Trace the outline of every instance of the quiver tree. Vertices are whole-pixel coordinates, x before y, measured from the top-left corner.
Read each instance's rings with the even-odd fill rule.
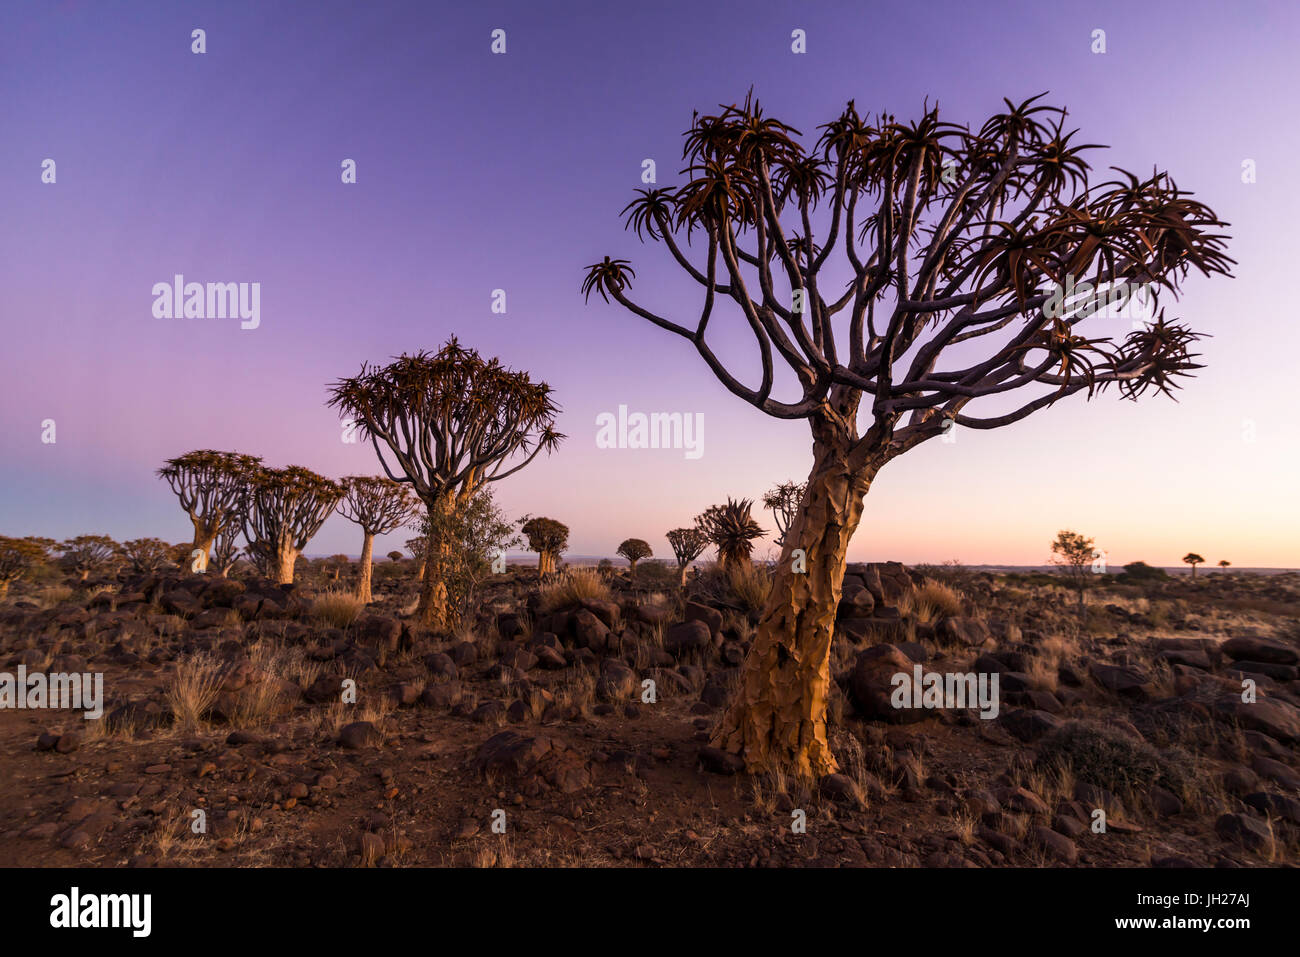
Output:
[[[371,585],[372,575],[373,543],[376,535],[387,534],[409,523],[414,516],[418,501],[408,487],[381,476],[362,477],[350,476],[341,480],[346,493],[338,508],[340,514],[359,525],[363,532],[363,547],[361,552],[359,582],[357,592],[359,600],[367,603],[372,600]]]
[[[796,483],[792,481],[775,486],[763,495],[763,506],[773,512],[778,534],[775,539],[775,544],[779,547],[783,545],[785,537],[798,511],[799,504],[806,489],[806,483]]]
[[[99,535],[83,535],[62,542],[58,547],[60,552],[60,563],[69,571],[78,576],[80,581],[86,581],[91,573],[107,569],[119,555],[119,546],[111,537]]]
[[[157,538],[140,538],[123,543],[121,550],[132,572],[138,574],[153,574],[170,563],[171,545]]]
[[[325,563],[325,568],[329,572],[332,581],[338,581],[341,573],[348,568],[350,561],[346,554],[335,554],[327,559]]]
[[[729,498],[726,505],[713,505],[695,519],[696,524],[711,543],[717,547],[719,564],[724,572],[749,562],[753,547],[753,541],[763,535],[766,531],[751,517],[752,501],[747,499],[736,501]]]
[[[363,365],[359,375],[334,384],[329,404],[356,423],[358,433],[369,438],[388,478],[410,485],[429,513],[431,533],[447,524],[431,517],[464,506],[486,483],[498,481],[524,468],[543,450],[552,450],[563,437],[554,430],[555,407],[549,385],[533,382],[526,373],[508,370],[497,359],[485,360],[475,351],[461,347],[454,336],[439,352],[400,356],[386,367]],[[417,614],[423,623],[439,629],[446,625],[446,586],[441,581],[441,562],[447,551],[443,543],[431,539]]]
[[[635,582],[636,576],[636,568],[637,562],[652,555],[652,550],[648,543],[639,539],[627,539],[618,546],[616,554],[624,558],[629,562],[631,579]]]
[[[404,557],[402,552],[398,550],[394,550],[387,553],[387,556],[392,563],[397,563]]]
[[[0,536],[0,598],[4,598],[7,594],[11,583],[23,578],[39,565],[43,564],[49,559],[49,548],[54,544],[50,540],[30,538],[20,539]]]
[[[1200,555],[1194,552],[1188,552],[1182,559],[1183,562],[1191,566],[1191,578],[1195,577],[1197,565],[1205,562],[1205,559]]]
[[[340,485],[302,467],[291,466],[284,469],[260,468],[249,476],[244,519],[244,535],[249,544],[249,554],[262,573],[280,584],[293,583],[295,560],[332,512],[344,493]]]
[[[686,583],[687,571],[691,563],[696,560],[709,544],[709,539],[697,525],[690,528],[677,528],[666,533],[666,537],[674,553],[679,569],[679,583],[683,588]]]
[[[1226,572],[1227,568],[1230,567],[1231,563],[1229,560],[1221,560],[1217,563],[1220,568]]]
[[[243,454],[199,449],[169,461],[158,471],[158,475],[166,480],[194,525],[193,550],[202,550],[202,569],[207,567],[213,542],[219,531],[228,524],[240,522],[239,508],[248,480],[260,467],[261,459]],[[182,562],[182,567],[188,569],[190,564]]]
[[[825,726],[830,646],[848,547],[872,481],[884,463],[953,428],[990,429],[1008,425],[1081,391],[1090,396],[1111,386],[1128,399],[1153,389],[1168,394],[1196,366],[1190,347],[1199,336],[1160,313],[1118,342],[1084,335],[1098,303],[1052,293],[1086,279],[1109,296],[1142,283],[1153,313],[1163,292],[1176,293],[1192,267],[1205,275],[1230,272],[1218,217],[1159,171],[1144,179],[1122,171],[1106,182],[1090,182],[1086,147],[1063,127],[1065,112],[1032,99],[994,115],[978,129],[940,121],[937,108],[924,107],[917,122],[861,117],[851,101],[812,144],[749,99],[710,115],[696,115],[685,141],[686,183],[643,190],[625,209],[628,227],[644,242],[654,242],[702,290],[699,311],[686,318],[664,314],[633,298],[630,261],[606,257],[588,268],[582,292],[596,292],[691,345],[727,390],[770,416],[809,422],[813,458],[807,490],[784,540],[779,567],[731,704],[715,733],[714,743],[742,756],[752,772],[783,766],[801,777],[835,771]],[[705,337],[733,317],[752,334],[757,373],[747,377],[726,367]],[[791,570],[795,548],[806,557],[806,575]]]
[[[427,558],[428,534],[427,521],[423,519],[416,525],[421,533],[414,538],[407,540],[405,544],[407,549],[417,563],[415,579],[423,581],[425,574]]]
[[[238,539],[242,533],[244,522],[244,513],[242,509],[219,529],[213,541],[211,561],[209,565],[210,570],[221,577],[228,577],[239,557]]]
[[[521,531],[527,539],[529,549],[538,553],[539,578],[554,572],[560,555],[567,549],[569,530],[568,526],[552,518],[524,516],[519,522]]]

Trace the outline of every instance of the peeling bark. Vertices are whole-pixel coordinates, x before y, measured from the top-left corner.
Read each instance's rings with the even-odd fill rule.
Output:
[[[830,678],[830,651],[845,569],[847,546],[860,521],[864,498],[880,462],[854,462],[854,436],[814,426],[814,463],[800,508],[786,538],[769,597],[742,668],[738,688],[712,739],[715,745],[742,756],[751,774],[780,769],[800,779],[814,779],[838,770],[827,739],[826,707]],[[804,549],[807,573],[793,572],[793,550]]]
[[[448,624],[447,589],[443,579],[443,556],[450,553],[451,543],[442,541],[439,529],[443,525],[438,517],[445,517],[456,505],[451,493],[445,493],[428,506],[430,535],[427,543],[421,596],[416,611],[416,618],[425,626],[435,630],[444,630]]]

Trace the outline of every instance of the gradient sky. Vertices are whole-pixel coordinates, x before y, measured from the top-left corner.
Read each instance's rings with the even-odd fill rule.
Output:
[[[1157,163],[1230,222],[1237,279],[1190,280],[1173,312],[1212,337],[1199,344],[1207,367],[1174,401],[1075,397],[1009,428],[929,442],[886,467],[875,482],[850,559],[1037,564],[1060,527],[1093,535],[1112,561],[1174,565],[1188,549],[1241,566],[1300,566],[1299,435],[1293,405],[1300,337],[1286,285],[1295,268],[1299,10],[1293,3],[764,3],[760,2],[424,3],[7,3],[0,15],[0,534],[151,536],[188,541],[191,527],[154,469],[191,448],[233,449],[336,476],[379,471],[369,446],[343,444],[337,414],[325,407],[326,385],[369,361],[441,344],[449,335],[553,385],[568,439],[557,453],[494,487],[508,515],[547,514],[570,525],[572,553],[610,555],[625,536],[643,537],[668,558],[664,533],[729,495],[756,498],[777,482],[805,477],[811,460],[807,424],[771,419],[724,391],[689,345],[614,306],[579,296],[583,267],[606,254],[634,261],[638,296],[689,322],[699,303],[657,246],[642,247],[617,216],[640,183],[641,160],[655,158],[661,185],[674,184],[690,113],[742,98],[751,84],[769,112],[810,134],[851,99],[913,119],[924,97],[938,98],[945,119],[978,125],[1002,105],[1049,89],[1087,141],[1111,144],[1092,164],[1148,171]],[[181,272],[191,280],[261,282],[262,326],[153,318],[151,287]],[[600,450],[595,443],[597,414],[629,409],[704,413],[704,456],[689,462],[680,450]],[[308,547],[310,554],[359,551],[358,529],[336,515]],[[340,184],[342,159],[358,161],[358,184]],[[490,31],[507,30],[507,54],[490,54]],[[490,312],[492,289],[507,290],[508,314]],[[207,54],[189,52],[193,28],[207,30]],[[57,421],[57,444],[41,444],[41,420]],[[57,185],[40,183],[43,159],[57,161]],[[793,29],[807,31],[807,54],[789,51]],[[1089,52],[1095,28],[1107,31],[1107,53]],[[1242,184],[1241,162],[1256,161],[1258,182]],[[380,540],[380,555],[409,535]]]

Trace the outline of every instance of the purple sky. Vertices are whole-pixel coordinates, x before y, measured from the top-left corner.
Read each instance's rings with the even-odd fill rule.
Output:
[[[0,14],[0,534],[190,537],[190,525],[154,469],[190,448],[234,449],[337,476],[378,471],[369,447],[343,444],[337,414],[325,407],[326,384],[370,361],[441,344],[449,335],[551,383],[563,408],[561,451],[494,487],[508,515],[545,514],[569,523],[573,553],[608,554],[630,535],[671,556],[662,534],[729,495],[756,498],[777,481],[805,478],[811,457],[807,425],[770,419],[723,390],[688,344],[578,291],[585,266],[606,254],[633,260],[639,297],[681,319],[699,307],[658,246],[641,247],[617,216],[653,157],[661,186],[678,182],[681,137],[693,112],[742,98],[751,84],[769,112],[810,134],[851,99],[913,119],[924,96],[940,100],[945,119],[978,125],[1002,105],[1049,89],[1087,141],[1111,144],[1093,166],[1164,167],[1231,223],[1237,279],[1191,280],[1172,312],[1213,337],[1200,343],[1208,367],[1173,401],[1075,397],[1008,429],[931,442],[887,466],[875,483],[850,558],[1038,564],[1062,526],[1093,535],[1112,560],[1174,564],[1189,549],[1242,566],[1300,566],[1300,513],[1295,494],[1300,445],[1290,393],[1300,355],[1300,330],[1280,287],[1295,270],[1298,12],[1294,4],[748,3],[504,3],[445,10],[428,3],[5,3]],[[151,287],[179,273],[194,281],[261,282],[261,323],[153,318]],[[704,414],[704,452],[597,449],[596,415],[629,409]],[[335,516],[307,549],[310,554],[359,551],[357,527]],[[490,31],[507,30],[507,54],[490,54]],[[357,160],[357,184],[339,182],[344,158]],[[507,315],[490,312],[494,288],[507,291]],[[192,29],[206,30],[207,53],[190,53]],[[807,31],[807,54],[789,51],[794,28]],[[1108,52],[1090,53],[1091,31],[1106,30]],[[41,443],[42,420],[56,420],[57,444]],[[41,184],[44,159],[57,162],[57,184]],[[1258,182],[1241,183],[1242,160],[1256,161]],[[408,535],[381,540],[380,554]]]

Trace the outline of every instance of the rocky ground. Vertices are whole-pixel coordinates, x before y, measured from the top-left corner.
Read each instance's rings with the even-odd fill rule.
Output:
[[[891,563],[849,566],[834,653],[830,736],[842,771],[808,791],[776,778],[750,778],[707,744],[756,624],[751,601],[713,574],[698,576],[683,595],[666,575],[605,573],[605,590],[538,586],[535,572],[516,568],[486,585],[474,618],[455,636],[427,635],[402,615],[415,593],[410,574],[379,579],[374,603],[353,618],[320,579],[283,587],[258,579],[158,574],[56,588],[18,584],[0,607],[0,671],[103,672],[107,706],[99,722],[68,711],[0,710],[0,866],[568,866],[1254,866],[1300,861],[1300,576],[1204,575],[1141,585],[1108,584],[1091,589],[1085,609],[1051,579],[910,569]],[[926,671],[998,673],[1001,693],[998,718],[986,721],[974,709],[898,710],[889,704],[890,678],[920,662]],[[1247,678],[1257,691],[1253,704],[1241,700]]]

